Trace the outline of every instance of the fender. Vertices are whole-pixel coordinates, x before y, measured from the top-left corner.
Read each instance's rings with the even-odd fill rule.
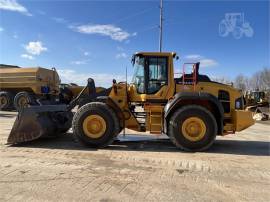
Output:
[[[224,109],[220,102],[216,97],[211,94],[202,92],[180,92],[175,94],[173,99],[169,100],[169,102],[165,105],[164,110],[164,128],[166,133],[167,127],[167,123],[170,116],[173,111],[179,107],[183,101],[191,101],[191,104],[196,104],[201,105],[197,102],[200,101],[208,101],[215,107],[216,111],[214,115],[217,121],[218,129],[218,134],[222,134],[223,130],[223,129]]]

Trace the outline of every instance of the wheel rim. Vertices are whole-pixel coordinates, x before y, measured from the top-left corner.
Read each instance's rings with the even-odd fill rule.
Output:
[[[27,106],[28,102],[27,98],[26,97],[22,97],[18,100],[18,104],[20,108]]]
[[[7,97],[3,96],[1,96],[0,99],[0,106],[2,107],[6,106],[8,102]]]
[[[197,117],[190,117],[183,122],[181,130],[184,137],[190,141],[194,142],[196,141],[200,141],[205,136],[206,130],[206,126],[202,119],[201,119]]]
[[[104,119],[101,116],[97,115],[88,115],[83,122],[83,130],[86,135],[91,138],[99,138],[105,133],[106,129],[106,123]]]

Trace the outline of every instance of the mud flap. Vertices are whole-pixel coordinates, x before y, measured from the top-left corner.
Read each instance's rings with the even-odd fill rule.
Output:
[[[59,134],[67,132],[71,126],[73,115],[73,113],[68,110],[66,105],[44,105],[42,106],[33,106],[22,109],[17,116],[7,141],[7,144],[13,144],[26,142],[34,140],[43,137],[51,137],[59,135]]]

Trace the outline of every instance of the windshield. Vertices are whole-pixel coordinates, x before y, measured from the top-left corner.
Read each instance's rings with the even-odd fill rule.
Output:
[[[136,86],[138,93],[144,93],[145,89],[144,84],[145,83],[144,78],[144,67],[145,61],[144,57],[135,56],[134,61],[134,72],[132,80],[132,83]]]

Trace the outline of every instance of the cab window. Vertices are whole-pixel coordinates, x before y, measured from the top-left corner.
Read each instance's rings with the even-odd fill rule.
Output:
[[[132,79],[132,83],[136,86],[137,92],[137,93],[141,94],[145,93],[145,61],[144,57],[140,57],[138,55],[135,59],[134,57],[134,65],[135,69],[134,70],[134,74]]]
[[[167,58],[165,57],[149,57],[148,60],[148,78],[147,93],[149,94],[153,94],[157,92],[161,89],[162,86],[166,85],[168,81],[167,66]]]

